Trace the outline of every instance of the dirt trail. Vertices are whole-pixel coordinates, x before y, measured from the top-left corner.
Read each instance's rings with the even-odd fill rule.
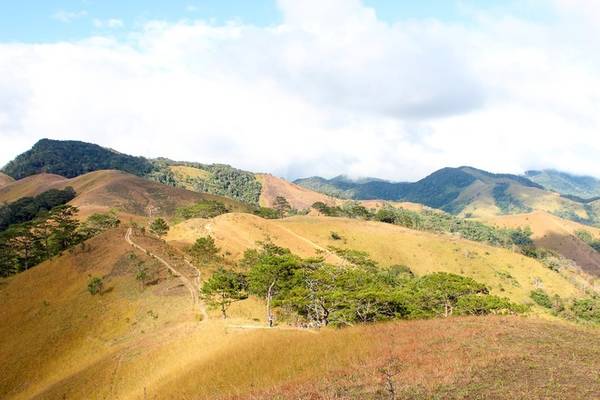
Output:
[[[180,279],[191,295],[192,301],[192,306],[194,310],[198,310],[202,315],[204,320],[208,320],[208,314],[203,303],[199,301],[198,294],[198,290],[200,283],[200,271],[186,260],[184,261],[198,273],[191,279],[183,274],[162,258],[139,245],[133,242],[131,238],[132,228],[129,227],[125,235],[125,240],[131,245],[141,251],[153,257],[167,267],[174,275]]]

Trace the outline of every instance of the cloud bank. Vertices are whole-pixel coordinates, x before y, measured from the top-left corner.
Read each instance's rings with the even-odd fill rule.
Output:
[[[151,21],[119,37],[97,36],[80,41],[43,44],[0,44],[0,159],[2,165],[43,137],[86,140],[133,154],[205,162],[219,162],[293,178],[312,175],[376,176],[397,180],[415,180],[440,167],[470,165],[494,171],[518,173],[531,168],[549,167],[600,176],[600,43],[595,39],[600,35],[600,10],[592,0],[556,0],[546,20],[524,19],[484,10],[472,10],[463,23],[428,20],[385,22],[358,0],[303,1],[279,0],[283,20],[275,26],[261,27],[234,22],[221,25],[199,20],[185,20],[175,23]]]

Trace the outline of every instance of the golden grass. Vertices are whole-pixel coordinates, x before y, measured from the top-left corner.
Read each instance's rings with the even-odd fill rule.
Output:
[[[439,271],[450,272],[469,276],[489,286],[494,294],[507,297],[519,302],[528,303],[530,291],[536,288],[534,281],[540,280],[547,292],[565,297],[581,295],[580,290],[566,278],[550,270],[535,260],[505,249],[465,240],[449,235],[416,231],[385,223],[328,217],[300,216],[277,220],[265,220],[252,215],[232,213],[220,216],[212,220],[190,220],[173,227],[167,236],[167,240],[180,245],[189,245],[201,236],[211,235],[227,257],[235,260],[242,256],[245,249],[256,247],[256,242],[269,238],[275,243],[305,257],[317,255],[329,245],[365,251],[375,260],[384,266],[399,264],[407,265],[418,275]],[[325,252],[328,262],[340,264],[341,260],[329,252]],[[331,231],[337,232],[344,239],[337,241],[331,239]]]
[[[203,180],[207,179],[211,174],[207,171],[194,167],[179,165],[175,166],[170,166],[169,169],[173,172],[178,182],[180,182],[186,189],[191,190],[195,189],[192,184],[191,184],[186,181],[190,178],[195,179],[199,178]]]
[[[537,379],[570,353],[578,357],[565,361],[581,375],[591,375],[599,360],[595,344],[600,340],[597,332],[558,322],[544,322],[527,318],[453,318],[446,320],[397,322],[334,330],[309,331],[282,329],[251,329],[264,322],[264,304],[254,297],[235,304],[230,309],[231,320],[223,321],[215,310],[207,321],[199,322],[190,305],[189,294],[165,273],[160,284],[140,290],[127,255],[132,251],[123,239],[124,229],[118,229],[91,240],[87,252],[79,249],[0,282],[0,358],[3,362],[0,377],[0,398],[88,399],[275,398],[335,398],[370,398],[382,390],[380,368],[395,362],[402,366],[396,381],[411,384],[402,388],[427,394],[467,386],[473,380],[481,381],[487,391],[494,381],[477,374],[484,370],[500,382],[507,373],[495,366],[509,365],[525,374],[533,356],[542,372],[535,370],[530,379]],[[522,300],[527,290],[528,268],[538,275],[538,266],[508,251],[448,237],[411,231],[387,224],[320,217],[298,217],[273,221],[258,220],[252,215],[230,214],[213,219],[212,234],[250,231],[248,239],[238,235],[241,244],[267,232],[283,242],[312,253],[309,243],[322,247],[330,243],[329,231],[334,229],[345,238],[344,246],[366,250],[384,265],[409,260],[417,274],[438,269],[470,274],[489,284],[498,276],[487,277],[493,271],[506,267],[523,286],[498,293]],[[105,276],[107,292],[100,296],[92,296],[85,290],[90,275]],[[564,296],[575,291],[567,282],[542,276],[548,290]],[[138,236],[137,240],[157,251],[166,244]],[[509,375],[506,381],[521,391],[525,382]],[[582,359],[583,343],[592,348],[589,359]],[[588,390],[596,390],[598,381],[584,381]],[[488,393],[475,386],[471,393]],[[555,337],[558,351],[549,347]],[[555,378],[561,385],[566,375]],[[543,351],[545,359],[535,359]],[[569,394],[560,388],[556,393]],[[138,260],[146,256],[137,252]]]
[[[14,182],[14,179],[11,177],[1,172],[0,173],[0,188]]]
[[[62,176],[51,174],[38,174],[10,183],[0,188],[0,203],[17,201],[20,198],[28,196],[34,196],[54,187],[54,186],[66,181],[68,180]]]
[[[543,211],[536,211],[531,213],[525,214],[510,215],[487,218],[486,222],[504,227],[510,227],[529,226],[533,233],[532,237],[537,245],[541,247],[550,249],[555,251],[567,258],[572,260],[586,271],[595,275],[600,275],[600,254],[594,250],[575,235],[576,231],[581,230],[585,230],[591,233],[596,237],[600,237],[600,229],[584,225],[571,221],[560,218]]]
[[[308,189],[269,174],[256,174],[257,180],[261,183],[262,187],[261,194],[259,200],[260,205],[266,207],[272,207],[276,197],[279,196],[285,197],[293,208],[298,209],[305,209],[309,208],[316,202],[323,202],[327,204],[338,204],[343,201]]]

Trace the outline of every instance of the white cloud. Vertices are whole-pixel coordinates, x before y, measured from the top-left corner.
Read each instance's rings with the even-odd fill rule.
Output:
[[[69,23],[73,21],[74,20],[87,16],[87,12],[85,10],[77,11],[70,11],[60,10],[56,12],[50,16],[54,19],[63,23]]]
[[[103,20],[99,19],[94,19],[93,21],[93,25],[97,28],[103,28],[114,29],[123,28],[124,24],[122,20],[114,18],[110,18],[110,19]]]
[[[397,180],[416,179],[439,167],[469,164],[494,171],[517,172],[530,168],[553,167],[581,173],[600,175],[600,132],[600,45],[593,40],[582,40],[596,27],[583,21],[572,35],[565,28],[583,17],[559,4],[552,22],[519,19],[509,15],[488,14],[481,9],[470,22],[460,25],[431,20],[385,23],[358,0],[302,1],[280,0],[283,23],[267,28],[233,22],[218,26],[200,21],[172,23],[155,21],[127,34],[125,40],[95,37],[80,42],[37,45],[0,43],[0,164],[7,161],[42,137],[88,140],[133,154],[209,162],[224,162],[252,170],[272,172],[292,178],[316,174],[328,176],[345,173],[355,176],[374,175]]]

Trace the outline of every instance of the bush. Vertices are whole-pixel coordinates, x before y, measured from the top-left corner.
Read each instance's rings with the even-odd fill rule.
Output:
[[[549,296],[544,290],[540,289],[536,289],[536,290],[531,291],[530,296],[533,301],[537,304],[545,308],[550,309],[554,306]]]
[[[332,231],[330,234],[330,238],[333,240],[342,240],[342,237],[336,232]]]
[[[212,262],[218,259],[218,254],[220,250],[215,244],[215,242],[213,238],[209,236],[203,237],[197,239],[195,243],[188,249],[188,254],[190,254],[194,260],[195,264],[199,264]]]
[[[102,278],[98,277],[91,277],[89,281],[88,282],[87,288],[91,295],[95,295],[101,293],[104,285]]]
[[[213,218],[220,215],[230,212],[230,209],[224,204],[220,202],[208,200],[204,200],[206,201],[201,201],[189,206],[181,207],[176,210],[176,215],[181,218],[185,219],[185,220],[193,218]]]

